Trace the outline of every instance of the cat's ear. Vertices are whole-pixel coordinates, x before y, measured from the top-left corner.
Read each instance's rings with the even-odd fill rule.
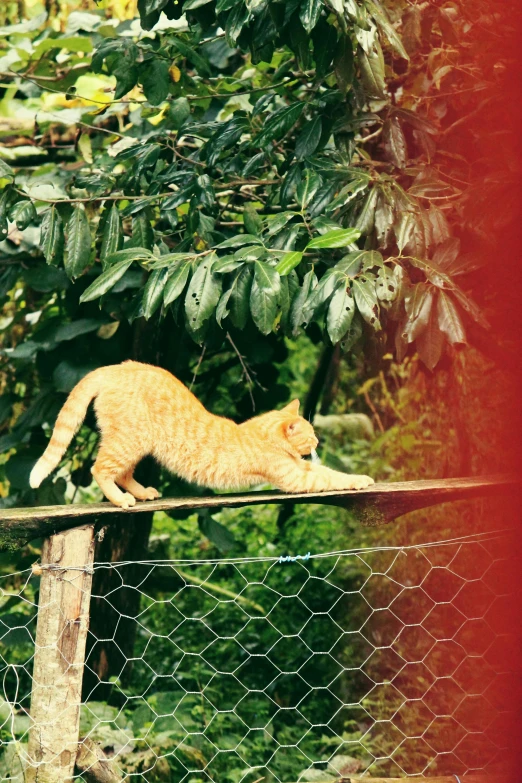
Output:
[[[300,423],[298,418],[291,421],[287,421],[283,423],[283,434],[287,437],[293,434],[298,428]]]
[[[293,415],[298,415],[299,411],[300,403],[298,399],[295,399],[281,410],[284,412]]]

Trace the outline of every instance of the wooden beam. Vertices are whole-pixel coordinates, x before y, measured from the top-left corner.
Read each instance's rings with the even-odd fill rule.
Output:
[[[516,477],[504,475],[376,484],[364,490],[335,492],[286,494],[278,492],[256,492],[198,497],[165,498],[140,503],[125,512],[129,514],[154,511],[174,512],[183,510],[214,509],[265,504],[305,503],[337,506],[355,512],[363,525],[376,525],[389,523],[398,517],[415,510],[446,502],[511,493],[519,489],[519,481]],[[122,513],[121,509],[107,502],[99,503],[7,509],[0,511],[0,551],[14,550],[32,540],[83,524],[87,521],[102,520],[106,524],[110,523],[111,514]]]
[[[63,532],[47,538],[43,545],[41,563],[35,573],[41,573],[33,671],[30,714],[31,718],[25,775],[25,783],[68,783],[73,777],[78,748],[81,693],[87,632],[89,624],[89,610],[94,554],[94,528],[91,524]]]

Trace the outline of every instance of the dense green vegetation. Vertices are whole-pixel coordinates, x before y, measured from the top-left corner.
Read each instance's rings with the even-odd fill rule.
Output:
[[[68,5],[28,3],[29,21],[19,16],[20,4],[5,5],[0,32],[0,507],[84,501],[100,497],[89,472],[98,437],[89,416],[56,474],[35,491],[28,488],[29,470],[45,446],[57,412],[74,384],[92,368],[130,358],[162,365],[180,377],[212,411],[240,420],[300,397],[306,415],[358,413],[371,418],[376,437],[321,432],[321,458],[333,467],[388,478],[447,476],[502,467],[502,455],[491,461],[491,444],[500,439],[490,387],[511,393],[497,369],[466,342],[491,353],[487,332],[499,298],[498,281],[477,250],[490,240],[491,228],[470,214],[470,202],[499,202],[497,232],[509,218],[510,172],[495,159],[482,160],[478,176],[469,165],[475,137],[462,123],[468,115],[494,110],[501,62],[479,43],[478,33],[492,23],[489,2],[410,3],[399,0],[148,0],[92,5],[70,1]],[[374,694],[361,667],[368,642],[354,636],[334,655],[306,656],[338,641],[338,626],[317,622],[277,653],[282,672],[302,671],[314,680],[283,674],[272,683],[268,649],[310,616],[333,612],[340,593],[354,596],[336,619],[354,630],[365,605],[359,594],[368,568],[350,558],[330,574],[322,562],[269,570],[267,585],[250,591],[251,603],[215,604],[221,588],[238,597],[247,581],[261,579],[268,566],[197,566],[191,572],[219,589],[182,589],[189,577],[158,569],[144,582],[141,568],[125,570],[124,584],[141,585],[149,600],[133,589],[114,592],[111,605],[102,597],[122,583],[117,572],[99,570],[95,579],[91,642],[116,626],[115,641],[90,645],[83,731],[107,720],[96,736],[107,746],[122,747],[121,732],[148,739],[128,749],[125,765],[148,780],[182,780],[184,767],[202,770],[211,760],[210,739],[227,751],[241,743],[241,753],[219,754],[209,771],[189,779],[255,783],[262,773],[245,769],[269,762],[275,744],[300,747],[270,760],[270,774],[290,783],[314,760],[323,768],[334,755],[387,756],[395,749],[393,736],[372,736],[365,747],[352,745],[372,723],[360,708],[336,710],[334,702],[357,702],[385,720],[396,696]],[[201,560],[332,551],[377,540],[341,510],[300,507],[287,514],[258,506],[214,515],[121,517],[99,546],[97,560]],[[30,661],[33,606],[2,596],[0,654],[8,665]],[[467,511],[423,515],[422,526],[398,528],[405,544],[464,529]],[[28,672],[7,670],[6,688],[19,696],[14,733],[21,738],[27,727]],[[248,655],[262,655],[247,687],[259,690],[243,700],[245,684],[229,674],[245,660],[245,650],[220,637],[234,635],[251,616],[243,635]],[[139,469],[166,494],[197,492],[146,463]],[[328,684],[355,662],[356,670],[328,690],[317,691],[304,717],[287,710],[314,688]],[[180,654],[198,652],[205,614],[217,637],[209,661]],[[305,598],[267,622],[270,595],[294,595],[303,589]],[[3,580],[16,594],[28,575],[13,576],[13,554],[0,556]],[[410,746],[395,761],[421,771],[431,752]],[[38,556],[38,541],[21,552],[14,567],[23,572]],[[412,700],[429,680],[425,670],[409,676]],[[409,710],[409,735],[421,732],[421,704]],[[372,670],[379,683],[394,676],[382,659]],[[179,612],[198,619],[173,632]],[[36,600],[38,580],[30,579],[25,597]],[[147,622],[116,622],[122,613],[135,619],[142,610]],[[368,638],[378,646],[384,630],[376,628]],[[253,729],[244,739],[239,715]],[[0,713],[9,739],[7,704]],[[489,419],[474,401],[486,401]],[[401,773],[389,760],[385,770]],[[113,684],[96,688],[100,677]]]

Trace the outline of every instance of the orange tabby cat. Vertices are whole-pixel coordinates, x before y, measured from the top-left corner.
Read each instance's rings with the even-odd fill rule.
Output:
[[[160,496],[156,489],[140,485],[132,476],[136,465],[145,455],[152,455],[169,470],[190,482],[217,489],[239,488],[268,482],[289,493],[361,489],[374,483],[368,476],[344,474],[302,459],[314,450],[318,442],[311,425],[298,415],[299,401],[295,400],[280,411],[274,411],[258,416],[239,425],[228,419],[211,414],[181,382],[164,369],[132,361],[127,361],[119,365],[107,366],[93,371],[83,378],[71,392],[57,419],[53,434],[45,452],[35,465],[30,476],[30,485],[35,489],[57,466],[84,418],[89,404],[93,399],[101,436],[101,443],[92,473],[107,499],[125,509],[135,505],[136,500],[151,500]]]

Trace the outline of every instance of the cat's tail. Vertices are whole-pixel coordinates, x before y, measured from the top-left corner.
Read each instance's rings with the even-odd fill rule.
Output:
[[[73,388],[59,414],[50,440],[46,450],[34,466],[30,474],[29,483],[32,488],[38,488],[42,482],[58,465],[68,446],[84,419],[90,402],[96,397],[100,389],[100,370],[95,370],[87,375]]]

